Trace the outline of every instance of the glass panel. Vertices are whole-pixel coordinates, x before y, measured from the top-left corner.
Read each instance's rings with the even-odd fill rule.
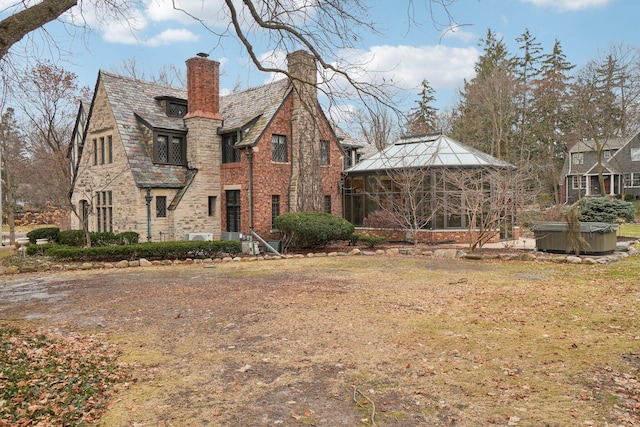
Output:
[[[156,196],[156,217],[166,217],[166,196]]]
[[[157,138],[156,151],[157,149],[156,157],[157,161],[161,163],[168,163],[168,157],[167,136],[163,135],[158,135]]]
[[[176,164],[183,164],[182,147],[182,139],[183,138],[174,136],[173,138],[172,136],[172,153],[171,163]]]
[[[235,144],[237,141],[237,134],[232,134],[224,135],[222,141],[222,163],[232,163],[240,161],[240,155],[239,151],[235,148]]]
[[[272,228],[276,228],[275,223],[275,218],[279,216],[280,214],[280,196],[278,195],[272,195],[271,207],[272,211],[272,219],[271,223]]]
[[[358,177],[353,177],[352,182],[352,192],[355,193],[363,193],[364,191],[364,178],[361,176],[356,176]]]
[[[320,142],[320,164],[323,165],[327,165],[330,163],[329,154],[329,145],[328,141],[322,140]]]
[[[287,162],[287,147],[286,136],[280,135],[272,135],[272,160],[279,162]]]
[[[240,190],[231,190],[225,192],[226,198],[226,212],[227,230],[225,231],[232,232],[240,232]]]

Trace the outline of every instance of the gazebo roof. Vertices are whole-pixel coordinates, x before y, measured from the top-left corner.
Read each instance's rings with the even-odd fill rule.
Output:
[[[345,172],[369,172],[395,169],[441,167],[478,167],[515,168],[511,164],[454,140],[442,134],[432,134],[415,137],[403,138],[392,145],[351,167]]]

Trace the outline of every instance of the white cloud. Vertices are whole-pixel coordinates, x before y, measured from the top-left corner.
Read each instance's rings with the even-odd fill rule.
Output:
[[[146,2],[145,13],[151,21],[157,22],[168,21],[176,21],[184,25],[188,25],[196,23],[193,17],[210,25],[227,25],[229,21],[226,10],[221,0],[210,0],[205,2],[201,0],[176,0],[175,4],[170,0],[149,0]]]
[[[186,42],[194,42],[198,41],[199,37],[191,32],[185,29],[167,29],[161,33],[149,39],[142,42],[144,44],[148,46],[154,47],[164,45],[168,45],[173,43]]]
[[[424,78],[428,80],[430,85],[437,91],[457,88],[461,85],[464,79],[474,77],[474,65],[480,53],[473,47],[462,48],[448,47],[443,45],[427,46],[391,46],[385,45],[372,47],[366,52],[361,53],[363,58],[369,58],[366,62],[366,68],[370,73],[407,89],[418,88]]]
[[[442,33],[442,39],[456,39],[461,41],[466,44],[477,38],[475,33],[463,30],[464,26],[458,25],[454,25]]]
[[[541,7],[550,7],[559,11],[577,11],[591,8],[604,7],[614,2],[616,0],[520,0]]]
[[[139,11],[131,10],[128,20],[115,20],[108,23],[100,19],[96,19],[96,25],[101,33],[104,40],[112,43],[133,44],[140,43],[140,36],[148,26],[148,21]]]

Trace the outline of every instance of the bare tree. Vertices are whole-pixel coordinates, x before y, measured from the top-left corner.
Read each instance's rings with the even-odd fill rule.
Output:
[[[120,66],[114,66],[112,69],[113,72],[120,75],[138,80],[149,81],[159,84],[177,87],[186,87],[186,77],[184,72],[172,65],[164,65],[149,72],[145,71],[144,64],[138,62],[135,57],[123,60]]]
[[[49,201],[58,206],[65,206],[70,182],[70,170],[66,157],[81,90],[78,86],[76,75],[48,62],[43,62],[38,64],[26,74],[20,83],[19,89],[22,95],[15,98],[26,121],[26,147],[31,159],[30,175],[33,191],[41,191],[39,205]]]
[[[22,137],[19,126],[13,108],[8,108],[2,115],[0,121],[0,143],[1,161],[0,168],[1,172],[0,183],[3,187],[1,193],[4,198],[3,208],[7,215],[7,223],[9,227],[9,234],[10,244],[13,245],[15,241],[15,214],[17,209],[19,181],[18,177],[20,173],[26,170],[26,160],[24,154]]]
[[[622,105],[618,90],[620,82],[627,79],[627,72],[621,61],[611,53],[604,58],[590,61],[577,75],[571,91],[571,112],[574,128],[583,141],[595,154],[599,185],[599,191],[602,196],[606,196],[604,178],[603,152],[611,138],[623,136],[625,112]]]
[[[383,216],[388,222],[389,228],[408,231],[408,239],[418,245],[420,232],[429,226],[443,205],[443,198],[433,190],[441,186],[444,175],[435,168],[431,167],[438,157],[439,146],[436,146],[430,158],[418,165],[415,157],[409,154],[410,148],[404,144],[395,145],[399,151],[388,158],[382,157],[382,161],[387,164],[383,170],[373,181],[365,183],[366,195],[377,207],[377,217]]]
[[[523,194],[520,190],[523,186],[521,182],[527,175],[514,170],[491,168],[461,168],[447,171],[445,180],[457,190],[450,192],[448,198],[454,205],[461,206],[466,216],[466,224],[469,236],[469,249],[473,251],[481,247],[502,232],[507,234],[514,225],[516,209],[519,203],[523,203]]]
[[[389,109],[382,105],[378,104],[365,111],[360,110],[355,117],[358,126],[365,140],[379,151],[384,150],[393,140],[393,134],[396,124],[392,114]]]

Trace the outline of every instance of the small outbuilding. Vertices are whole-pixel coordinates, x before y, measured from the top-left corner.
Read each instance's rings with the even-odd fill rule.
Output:
[[[515,182],[512,178],[516,168],[512,165],[439,133],[413,137],[402,138],[392,145],[346,170],[343,182],[343,197],[344,217],[362,231],[385,235],[391,240],[416,240],[420,242],[434,243],[448,241],[469,242],[474,238],[469,233],[477,233],[482,228],[490,228],[492,232],[490,238],[481,242],[518,238],[515,224]]]

